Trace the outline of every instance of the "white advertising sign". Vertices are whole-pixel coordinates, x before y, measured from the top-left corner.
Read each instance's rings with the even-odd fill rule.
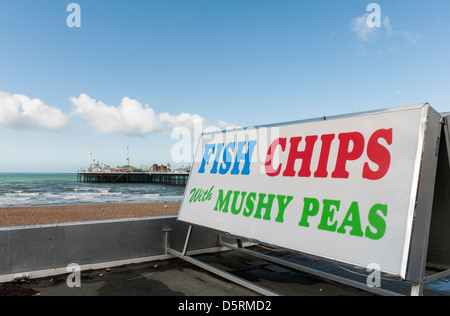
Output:
[[[254,240],[366,268],[371,263],[377,263],[382,271],[405,278],[417,191],[421,159],[429,105],[425,104],[343,117],[235,130],[202,135],[178,219],[183,221]]]

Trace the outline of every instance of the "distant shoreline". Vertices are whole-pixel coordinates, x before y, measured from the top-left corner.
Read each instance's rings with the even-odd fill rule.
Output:
[[[178,214],[181,203],[111,203],[107,204],[91,204],[73,205],[51,206],[10,207],[0,207],[0,227],[39,225],[67,223],[120,219],[149,217],[177,215]]]

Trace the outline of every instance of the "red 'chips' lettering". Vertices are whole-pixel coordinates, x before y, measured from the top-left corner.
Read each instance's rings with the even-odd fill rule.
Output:
[[[364,136],[358,132],[341,133],[337,135],[339,143],[338,152],[335,158],[334,170],[331,174],[331,178],[342,179],[347,179],[350,175],[346,168],[348,162],[359,160],[363,155],[365,150],[369,160],[364,163],[362,173],[362,177],[369,180],[378,180],[384,177],[389,170],[391,159],[390,152],[387,146],[392,145],[393,131],[392,129],[380,129],[374,132],[366,143]],[[273,141],[269,148],[266,156],[265,169],[267,175],[271,177],[279,176],[284,166],[283,177],[311,177],[312,173],[311,168],[313,154],[318,142],[319,135],[311,135],[304,138],[300,136],[288,138],[279,138]],[[328,173],[327,168],[330,162],[330,151],[332,143],[336,140],[336,134],[325,134],[320,137],[321,146],[317,168],[312,177],[319,178],[324,178],[328,177]],[[277,151],[285,152],[289,145],[289,154],[285,166],[281,163],[275,168],[273,165],[274,156]],[[301,166],[299,170],[295,170],[295,163],[301,159]],[[299,150],[299,146],[303,141],[305,149]],[[379,167],[375,170],[373,170],[369,162]],[[379,142],[383,139],[385,144]]]

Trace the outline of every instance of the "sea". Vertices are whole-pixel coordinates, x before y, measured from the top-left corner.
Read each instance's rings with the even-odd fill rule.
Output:
[[[77,182],[77,173],[0,173],[0,207],[19,207],[65,205],[98,204],[115,203],[164,203],[181,202],[184,194],[185,187],[157,184],[121,184],[93,183]]]

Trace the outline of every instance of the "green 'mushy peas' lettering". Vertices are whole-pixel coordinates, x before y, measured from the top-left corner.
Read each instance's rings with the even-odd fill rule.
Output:
[[[319,211],[320,205],[318,200],[313,198],[304,198],[304,206],[301,219],[299,223],[299,226],[308,227],[310,226],[308,222],[308,217],[313,217],[317,215]]]
[[[264,220],[269,220],[271,219],[270,215],[270,211],[272,208],[273,202],[275,198],[275,194],[269,194],[266,203],[266,198],[267,194],[261,193],[260,192],[256,211],[254,217],[254,218],[261,219],[261,213],[264,208],[266,211],[264,214]]]
[[[257,197],[257,193],[256,192],[252,192],[248,194],[246,202],[246,206],[244,210],[243,211],[243,215],[246,217],[250,217],[253,213],[255,202]]]
[[[351,227],[350,234],[351,235],[361,237],[365,236],[364,235],[364,234],[361,227],[361,222],[359,210],[359,206],[357,202],[353,202],[350,207],[342,223],[337,231],[338,233],[345,234],[346,232],[346,227]]]
[[[278,207],[277,217],[275,217],[275,222],[282,223],[284,222],[284,214],[287,207],[294,197],[290,196],[270,194],[252,192],[248,193],[244,191],[237,191],[229,190],[225,195],[223,190],[219,190],[214,211],[218,211],[223,213],[227,213],[229,212],[234,215],[238,215],[242,213],[243,217],[251,217],[252,215],[256,219],[262,219],[268,221],[272,220],[272,210],[275,203]]]
[[[332,200],[326,200],[327,199],[323,200],[323,202],[324,207],[323,208],[321,220],[319,225],[318,228],[322,230],[332,231],[332,232],[336,231],[337,223],[337,221],[332,222],[334,217],[334,212],[339,210],[340,205],[340,201]]]
[[[320,221],[317,227],[318,229],[343,234],[349,233],[351,236],[364,237],[375,240],[381,239],[385,234],[387,225],[385,219],[388,214],[388,205],[380,204],[373,205],[368,214],[368,219],[369,225],[363,230],[361,222],[360,211],[358,202],[352,202],[344,218],[341,223],[334,219],[334,214],[340,210],[341,201],[324,199],[322,202],[323,206]],[[308,228],[310,227],[309,218],[318,216],[321,209],[320,203],[317,199],[305,197],[301,219],[297,225]]]
[[[368,216],[369,222],[372,226],[372,227],[376,229],[376,233],[372,231],[368,225],[366,228],[365,235],[369,238],[374,240],[378,240],[382,238],[386,231],[386,222],[382,216],[386,217],[388,212],[387,205],[379,204],[375,204],[371,209]],[[377,212],[379,211],[382,213],[381,215]]]
[[[228,207],[230,200],[231,196],[233,193],[233,191],[228,191],[224,199],[223,190],[220,189],[218,195],[218,196],[214,210],[217,211],[219,210],[225,213],[229,212],[228,211]]]
[[[246,194],[247,196],[247,192],[241,191],[243,192],[235,191],[234,190],[233,201],[231,205],[231,212],[233,215],[237,215],[241,212],[245,199]],[[239,207],[236,207],[239,195],[241,195],[241,201],[239,205]]]

